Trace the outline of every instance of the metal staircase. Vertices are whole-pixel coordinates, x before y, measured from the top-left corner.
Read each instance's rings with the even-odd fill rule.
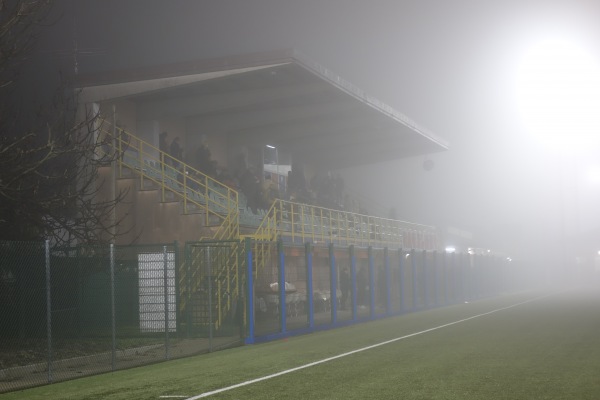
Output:
[[[238,263],[245,258],[238,257],[239,243],[239,197],[238,192],[183,162],[172,157],[144,140],[104,119],[98,119],[99,139],[106,144],[102,149],[103,154],[113,155],[117,177],[123,178],[129,170],[138,178],[140,188],[146,188],[151,185],[160,191],[161,201],[169,199],[181,201],[184,213],[202,213],[205,227],[215,227],[213,236],[199,238],[199,242],[222,241],[232,241],[236,247],[235,251],[229,251],[227,260],[218,255],[220,268],[207,275],[203,272],[202,263],[194,262],[188,267],[184,261],[179,265],[179,311],[182,316],[195,294],[208,284],[206,280],[211,279],[215,290],[212,294],[216,309],[213,320],[209,322],[205,317],[195,318],[195,323],[204,324],[212,323],[217,330],[224,317],[231,310],[233,301],[238,295]]]

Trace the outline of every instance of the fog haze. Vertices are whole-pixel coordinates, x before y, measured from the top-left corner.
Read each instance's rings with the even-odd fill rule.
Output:
[[[64,16],[44,40],[50,51],[69,49],[77,39],[79,71],[84,73],[290,48],[296,49],[450,142],[448,152],[344,170],[349,191],[365,192],[379,215],[395,207],[398,218],[445,227],[452,226],[472,232],[479,246],[494,247],[506,252],[526,252],[528,248],[543,249],[563,236],[598,231],[600,222],[597,206],[600,197],[597,188],[583,183],[579,176],[598,158],[598,149],[567,159],[548,147],[524,128],[516,103],[515,77],[519,56],[527,42],[546,32],[567,32],[578,38],[600,61],[600,3],[592,1],[369,1],[172,1],[59,1]],[[435,162],[432,171],[422,169],[425,158]]]

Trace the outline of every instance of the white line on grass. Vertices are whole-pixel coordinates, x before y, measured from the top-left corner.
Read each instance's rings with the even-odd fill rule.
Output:
[[[382,346],[401,340],[409,338],[426,333],[457,324],[501,311],[509,309],[545,298],[553,294],[549,294],[537,297],[505,307],[497,309],[491,311],[466,318],[414,333],[403,336],[365,347],[310,363],[273,374],[240,383],[187,398],[186,400],[194,400],[207,397],[220,393],[267,380],[314,366],[354,354]]]

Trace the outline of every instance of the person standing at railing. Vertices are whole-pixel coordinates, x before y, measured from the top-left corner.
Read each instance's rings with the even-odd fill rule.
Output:
[[[160,159],[161,165],[165,165],[165,155],[169,150],[169,146],[167,140],[168,133],[165,131],[159,135],[159,141]]]
[[[170,154],[172,158],[172,166],[176,169],[178,169],[180,164],[179,160],[183,159],[182,158],[183,153],[181,145],[179,143],[179,137],[175,137],[172,142],[170,148]]]
[[[118,121],[116,125],[117,127],[117,150],[119,153],[119,157],[121,161],[124,161],[124,156],[129,146],[130,142],[130,138],[129,134],[125,130]]]

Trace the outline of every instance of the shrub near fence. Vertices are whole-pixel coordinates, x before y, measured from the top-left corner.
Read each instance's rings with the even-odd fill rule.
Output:
[[[181,258],[177,244],[140,246],[83,246],[72,248],[52,248],[46,243],[1,242],[0,247],[0,392],[7,391],[135,366],[208,351],[215,347],[239,343],[240,336],[209,339],[199,334],[189,335],[189,329],[179,329],[181,318],[178,314],[178,271]]]

